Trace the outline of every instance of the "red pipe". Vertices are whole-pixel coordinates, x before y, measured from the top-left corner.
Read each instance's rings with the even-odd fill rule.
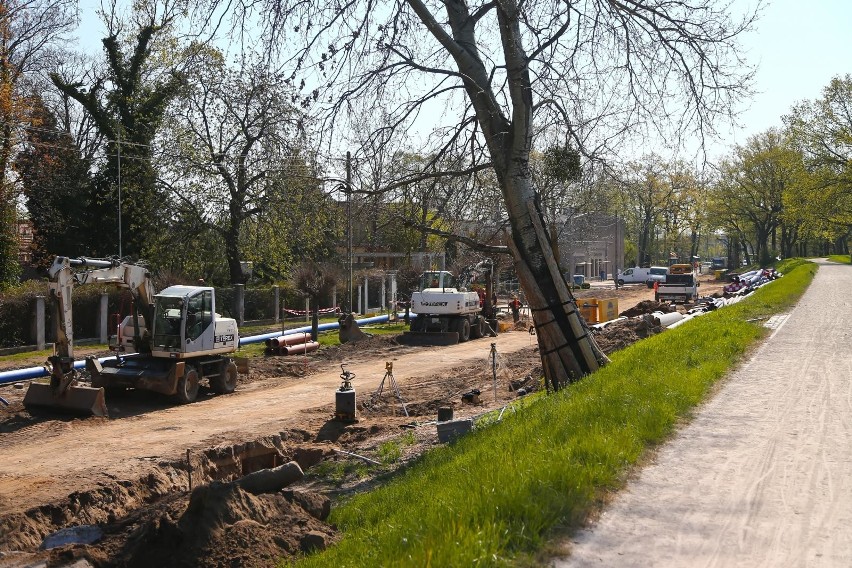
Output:
[[[317,342],[310,342],[306,343],[302,343],[285,347],[280,348],[282,354],[289,355],[308,353],[318,350],[320,344]]]
[[[269,339],[267,339],[265,343],[268,348],[275,348],[310,342],[310,333],[300,333],[298,334],[292,334]]]

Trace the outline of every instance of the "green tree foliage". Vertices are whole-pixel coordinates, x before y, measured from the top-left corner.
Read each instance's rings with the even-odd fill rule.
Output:
[[[658,232],[658,228],[664,225],[677,193],[681,189],[678,172],[660,157],[655,155],[648,155],[641,160],[628,163],[619,176],[621,209],[624,213],[628,234],[632,234],[637,244],[636,256],[639,265],[648,265],[659,259],[661,255],[668,257],[665,243]]]
[[[108,255],[118,253],[118,212],[119,190],[121,195],[122,235],[122,254],[137,257],[148,255],[152,238],[166,227],[167,213],[164,209],[165,200],[157,185],[157,173],[152,164],[152,151],[155,135],[160,127],[168,104],[178,95],[184,84],[184,75],[173,67],[166,69],[159,68],[152,52],[156,35],[165,33],[174,18],[148,15],[143,11],[134,23],[135,31],[131,39],[116,28],[102,41],[106,58],[105,74],[90,84],[52,74],[50,79],[62,93],[78,102],[92,118],[101,134],[106,138],[104,160],[95,177],[95,194],[90,203],[89,230],[99,238],[92,246],[92,255]]]
[[[835,78],[823,89],[822,97],[814,101],[806,101],[794,106],[790,114],[784,118],[792,144],[803,154],[807,172],[789,195],[788,203],[802,222],[803,230],[808,236],[827,239],[832,241],[850,234],[852,227],[852,74]]]
[[[784,195],[791,190],[800,178],[801,156],[796,150],[790,147],[781,131],[777,129],[771,129],[763,133],[750,137],[744,146],[737,146],[731,156],[720,164],[720,179],[713,192],[712,206],[715,216],[730,234],[739,236],[741,240],[751,240],[758,261],[765,266],[778,251],[777,233],[784,226]]]
[[[246,260],[253,262],[255,277],[270,281],[280,281],[286,278],[293,266],[308,260],[320,262],[334,260],[345,231],[345,211],[341,204],[331,199],[325,193],[313,171],[305,165],[292,164],[286,171],[272,174],[267,180],[268,198],[264,207],[253,217],[245,221],[240,240],[240,247]]]
[[[207,49],[195,67],[192,84],[185,97],[175,105],[168,122],[168,135],[161,141],[167,152],[162,164],[172,200],[192,218],[187,223],[192,226],[202,224],[223,243],[230,282],[237,283],[246,281],[241,266],[242,260],[259,256],[243,245],[259,243],[269,253],[269,245],[285,249],[297,255],[305,254],[302,238],[298,244],[285,244],[279,208],[286,209],[306,196],[306,180],[317,185],[317,176],[307,164],[308,160],[300,122],[304,117],[291,105],[288,90],[282,88],[283,78],[260,65],[247,64],[239,68],[228,68],[221,53]],[[280,274],[291,260],[283,250],[263,262],[266,274]],[[306,224],[296,219],[294,224],[310,235],[313,229],[320,230],[323,213],[317,209],[317,223]],[[267,219],[276,227],[264,226]]]
[[[31,121],[38,126],[27,130],[25,149],[16,157],[15,168],[19,175],[28,212],[35,229],[34,242],[34,262],[46,269],[56,255],[77,256],[90,254],[92,233],[84,222],[88,215],[92,193],[92,181],[89,173],[91,166],[90,162],[82,157],[72,138],[68,132],[58,129],[56,117],[43,103],[40,97],[33,97]]]

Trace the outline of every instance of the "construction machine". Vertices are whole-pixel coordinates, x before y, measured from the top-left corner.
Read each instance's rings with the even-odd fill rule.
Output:
[[[427,271],[422,274],[418,291],[414,292],[411,299],[411,311],[418,316],[411,321],[410,330],[400,338],[404,344],[449,345],[494,334],[497,325],[490,325],[483,312],[480,296],[477,292],[469,291],[458,283],[453,275],[447,271]]]
[[[107,416],[104,390],[130,388],[149,390],[172,396],[180,403],[189,403],[196,399],[201,381],[206,379],[212,391],[225,394],[235,391],[239,371],[236,360],[231,356],[238,349],[239,335],[235,319],[221,317],[215,310],[215,292],[213,288],[202,286],[170,286],[155,295],[148,270],[142,266],[112,259],[101,259],[57,257],[49,270],[49,293],[55,329],[54,355],[49,359],[51,377],[49,384],[32,382],[23,401],[28,408],[42,406]],[[90,357],[86,359],[86,368],[91,376],[91,387],[80,386],[74,364],[72,294],[74,287],[86,284],[112,284],[129,290],[133,298],[133,312],[119,327],[123,330],[132,329],[134,353],[103,360]]]

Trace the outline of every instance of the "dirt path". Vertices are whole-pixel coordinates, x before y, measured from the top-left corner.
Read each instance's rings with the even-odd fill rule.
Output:
[[[746,364],[732,375],[717,395],[702,408],[696,418],[659,451],[652,465],[641,471],[604,513],[597,524],[575,536],[569,546],[572,556],[554,562],[554,566],[691,566],[852,566],[852,403],[852,360],[850,356],[852,267],[821,262],[820,271],[799,304]]]
[[[118,419],[50,420],[26,425],[20,429],[0,435],[0,515],[55,501],[74,491],[87,491],[108,480],[137,478],[144,475],[147,468],[160,461],[180,459],[188,449],[204,449],[216,445],[276,434],[288,428],[299,428],[307,413],[329,406],[328,415],[333,414],[334,392],[340,384],[340,367],[297,379],[271,378],[252,382],[231,395],[211,398],[189,405],[160,408]],[[504,356],[536,345],[527,333],[512,332],[499,335],[496,339],[483,339],[448,347],[422,349],[405,348],[397,354],[362,354],[345,367],[356,374],[354,383],[360,398],[376,390],[385,372],[384,361],[394,360],[394,376],[403,390],[410,378],[452,372],[452,368],[488,361],[491,341],[496,341],[498,353]]]

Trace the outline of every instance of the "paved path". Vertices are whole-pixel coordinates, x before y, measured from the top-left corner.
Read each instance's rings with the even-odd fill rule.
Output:
[[[570,557],[555,561],[553,566],[660,567],[822,567],[852,567],[852,266],[820,262],[821,266],[810,288],[796,307],[745,365],[733,373],[720,391],[698,413],[697,417],[660,450],[654,460],[616,497],[595,526],[572,537]]]

